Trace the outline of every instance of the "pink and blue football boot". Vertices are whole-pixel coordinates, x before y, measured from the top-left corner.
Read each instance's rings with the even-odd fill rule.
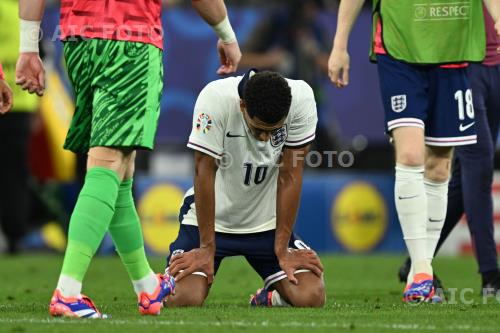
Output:
[[[57,317],[62,316],[66,317],[87,318],[107,318],[107,316],[100,313],[94,304],[91,299],[84,295],[81,295],[77,297],[64,297],[61,293],[59,289],[56,289],[52,297],[49,308],[49,313],[53,316]]]
[[[168,274],[163,275],[159,274],[157,275],[159,283],[155,291],[151,295],[143,291],[138,297],[138,306],[139,312],[143,315],[159,315],[161,310],[163,306],[163,302],[165,298],[174,292],[175,286],[175,282],[174,277]]]
[[[403,296],[403,301],[407,303],[421,303],[426,302],[439,303],[442,301],[441,297],[436,295],[435,290],[433,283],[433,276],[423,273],[419,273],[414,276],[413,282],[406,287]]]
[[[271,307],[272,305],[272,298],[271,300],[272,295],[272,291],[269,291],[263,288],[259,289],[258,289],[255,295],[251,295],[250,300],[250,305],[253,306],[258,307],[256,306],[263,307]]]

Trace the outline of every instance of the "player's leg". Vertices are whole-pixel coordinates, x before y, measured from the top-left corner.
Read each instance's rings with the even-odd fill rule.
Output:
[[[491,193],[494,168],[494,151],[495,143],[498,133],[498,128],[500,101],[497,90],[500,83],[500,67],[492,67],[474,64],[467,68],[473,92],[475,116],[478,139],[477,145],[463,146],[464,174],[464,199],[467,219],[482,279],[483,293],[490,293],[495,294],[500,287],[500,276],[498,268],[496,247],[493,224],[493,206]]]
[[[453,159],[452,168],[452,176],[449,183],[448,190],[448,201],[446,217],[443,228],[442,229],[440,238],[436,247],[435,256],[448,236],[457,224],[464,213],[464,209],[462,187],[462,179],[460,161],[461,160],[457,157],[460,146],[455,151],[455,155]],[[407,283],[411,267],[411,261],[408,257],[399,269],[398,275],[401,282]],[[434,271],[434,285],[435,289],[443,289],[442,283]]]
[[[167,297],[164,304],[169,307],[198,306],[202,306],[208,294],[210,287],[205,273],[201,272],[196,272],[175,283],[175,292]],[[167,258],[165,276],[170,276],[169,265],[171,258],[177,255],[199,247],[199,232],[197,226],[187,225],[181,224],[177,239],[169,246],[170,254]],[[219,266],[222,258],[216,255],[214,265],[214,271],[217,272]],[[184,200],[190,200],[189,197]],[[181,208],[181,217],[183,215]]]
[[[428,202],[427,205],[428,209],[427,222],[427,248],[426,259],[430,262],[432,262],[441,233],[441,231],[444,225],[447,213],[448,197],[448,188],[453,147],[444,147],[428,146],[426,152],[425,188]]]
[[[463,190],[462,184],[466,181],[462,175],[460,153],[461,147],[455,148],[452,166],[451,176],[448,187],[448,200],[446,218],[441,233],[440,238],[436,246],[434,255],[435,257],[451,232],[459,222],[464,213]]]
[[[429,199],[428,234],[428,258],[431,259],[434,255],[444,222],[440,221],[441,217],[446,218],[448,181],[451,158],[451,147],[458,147],[456,157],[460,162],[459,169],[461,176],[464,209],[467,209],[467,193],[468,173],[470,169],[469,158],[467,152],[476,152],[478,148],[476,130],[475,126],[480,125],[485,128],[485,119],[475,120],[472,92],[465,68],[435,68],[430,75],[430,93],[432,97],[432,112],[426,132],[426,143],[428,147],[428,156],[426,166],[426,176],[428,180],[427,188]]]
[[[81,313],[74,311],[64,297],[70,300],[79,299],[83,279],[91,259],[103,238],[114,215],[120,185],[133,154],[133,147],[152,148],[152,139],[151,130],[154,133],[158,110],[151,107],[154,98],[158,104],[160,89],[147,89],[148,85],[143,86],[144,80],[150,80],[147,76],[141,80],[131,77],[131,72],[147,74],[150,66],[161,69],[160,52],[140,46],[133,50],[142,50],[145,55],[142,59],[138,54],[132,62],[125,51],[127,43],[122,43],[106,40],[89,40],[65,43],[65,53],[69,73],[77,95],[76,112],[64,147],[76,151],[81,151],[91,147],[88,152],[88,169],[83,187],[71,218],[68,236],[68,244],[61,274],[56,292],[51,304],[52,315],[99,316],[99,312],[92,306]],[[134,100],[123,95],[129,94],[140,88],[143,89],[134,95]],[[162,70],[157,70],[155,81],[160,81]],[[129,103],[135,103],[141,107],[131,108]],[[119,71],[117,67],[127,70]],[[155,93],[155,98],[149,96]],[[93,309],[94,313],[88,312]]]
[[[202,306],[208,294],[210,287],[205,273],[201,272],[196,272],[175,283],[175,292],[167,297],[164,304],[169,307],[194,306]],[[180,225],[179,232],[176,240],[169,246],[170,254],[167,258],[166,265],[165,276],[170,276],[169,269],[169,264],[172,257],[199,247],[199,231],[197,226],[182,224],[187,214],[191,213],[192,217],[195,218],[195,215],[191,207],[194,203],[194,192],[184,198],[184,202],[180,209],[179,219]],[[215,275],[224,256],[221,253],[227,245],[224,239],[220,239],[221,234],[216,233],[216,241],[217,247],[214,262],[214,273]]]
[[[404,300],[413,302],[428,301],[434,292],[432,286],[433,274],[431,263],[427,258],[427,228],[428,204],[426,186],[424,181],[425,159],[425,145],[424,136],[427,132],[429,114],[432,109],[431,85],[431,73],[434,67],[428,66],[413,66],[399,62],[387,56],[379,56],[378,64],[381,92],[388,132],[392,134],[394,141],[396,157],[395,192],[395,203],[405,242],[409,252],[412,264],[408,278],[408,283],[404,293]]]
[[[287,280],[286,275],[282,270],[274,253],[274,240],[275,230],[270,231],[254,234],[246,235],[245,240],[241,242],[244,255],[249,263],[264,281],[264,287],[258,290],[256,294],[251,296],[250,303],[253,306],[261,306],[270,307],[283,306],[306,307],[320,307],[324,306],[326,298],[323,277],[319,277],[308,270],[299,270],[294,273],[299,282],[296,286]],[[289,248],[300,249],[306,249],[310,248],[293,234],[289,244]]]
[[[448,189],[448,202],[447,215],[436,250],[436,254],[443,243],[454,228],[465,211],[464,206],[465,197],[469,195],[469,192],[464,190],[465,186],[473,189],[470,193],[473,197],[478,197],[476,191],[483,188],[486,194],[491,192],[491,184],[489,190],[483,186],[473,186],[489,180],[493,171],[493,146],[492,137],[497,137],[491,132],[495,131],[498,135],[498,120],[497,111],[487,116],[486,101],[490,93],[488,87],[488,79],[482,74],[481,65],[470,64],[467,69],[468,75],[473,92],[474,117],[477,134],[477,143],[474,145],[456,147],[452,167],[452,175]],[[467,212],[468,220],[477,212],[483,216],[479,220],[492,221],[492,203],[491,196],[488,198],[482,198],[480,205],[474,205],[474,211]],[[484,171],[487,176],[484,177],[479,174]],[[484,196],[482,192],[479,197]],[[491,116],[491,122],[488,120]]]
[[[122,151],[105,147],[94,147],[89,150],[88,167],[84,183],[71,217],[68,233],[68,241],[60,277],[57,286],[56,294],[60,294],[61,301],[67,298],[77,298],[81,295],[82,282],[92,259],[104,237],[115,212],[115,205],[118,194],[120,181],[124,174],[124,166],[131,155],[130,151]],[[72,315],[56,301],[51,308],[51,314],[56,315]]]
[[[426,262],[430,267],[446,216],[448,193],[448,182],[450,171],[452,151],[452,147],[476,143],[476,137],[474,127],[472,103],[472,96],[464,69],[453,69],[437,67],[430,70],[428,74],[429,80],[429,98],[430,102],[428,118],[426,122],[425,141],[427,145],[425,171],[425,191],[427,199],[426,234]],[[405,294],[405,298],[411,301],[440,301],[440,297],[434,295],[433,281],[423,277],[419,280],[415,275],[413,282]]]
[[[130,147],[141,149],[152,149],[160,107],[159,103],[162,89],[162,66],[161,51],[154,46],[141,43],[96,40],[93,46],[111,60],[105,61],[99,67],[99,79],[96,84],[93,109],[94,117],[91,140],[93,145],[106,144],[107,146]],[[171,291],[170,285],[165,288],[164,284],[174,283],[168,279],[163,280],[153,273],[146,258],[140,224],[132,195],[132,188],[135,160],[134,153],[127,162],[127,167],[123,181],[120,185],[116,206],[116,211],[110,226],[110,232],[118,252],[130,276],[139,300],[139,311],[143,314],[158,314],[164,297]]]
[[[82,282],[92,257],[100,243],[103,235],[112,217],[120,180],[118,174],[104,167],[98,167],[88,170],[84,183],[71,218],[68,234],[68,241],[61,273],[50,306],[50,313],[55,316],[96,317],[102,317],[91,301],[81,296]],[[89,57],[87,56],[89,43],[81,41],[64,43],[64,51],[68,73],[75,91],[75,111],[66,140],[65,147],[75,152],[87,152],[89,148],[92,119],[92,110],[93,92],[92,85],[93,67]]]
[[[425,191],[424,176],[424,164],[425,158],[424,133],[423,129],[416,127],[398,127],[392,131],[394,142],[396,158],[395,187],[395,203],[403,234],[412,263],[412,268],[408,277],[408,283],[411,283],[415,274],[420,273],[432,275],[432,269],[430,264],[426,259],[426,234],[427,196]]]
[[[454,160],[452,164],[452,176],[449,183],[448,190],[448,201],[446,217],[434,255],[436,255],[444,242],[448,236],[457,224],[464,213],[464,209],[462,187],[462,178],[461,174],[460,159],[456,157],[458,150],[456,148]],[[408,275],[410,274],[411,266],[411,259],[408,257],[398,270],[398,275],[401,282],[408,283]],[[433,285],[436,291],[440,290],[444,290],[443,284],[433,269]]]
[[[200,274],[193,274],[186,277],[180,281],[176,283],[175,288],[175,293],[168,296],[165,302],[166,306],[171,307],[202,306],[208,294],[210,288],[207,283],[207,276]]]
[[[139,311],[143,314],[156,314],[159,310],[166,293],[171,289],[163,288],[165,283],[170,283],[169,280],[164,281],[160,275],[156,275],[152,270],[148,262],[145,251],[141,225],[136,209],[132,193],[133,177],[135,166],[135,151],[130,158],[123,180],[120,185],[113,218],[109,226],[109,231],[116,249],[127,271],[139,300]]]
[[[498,94],[498,87],[500,84],[500,65],[496,65],[495,67],[487,69],[490,75],[488,84],[489,92],[489,97],[486,105],[488,121],[492,139],[493,146],[495,148],[499,132],[500,122],[500,103],[500,94]],[[493,261],[497,262],[497,257],[496,253],[490,252],[490,256],[481,258],[490,258],[479,262],[479,269],[482,273],[482,281],[483,287],[490,291],[496,290],[497,292],[500,288],[500,273],[498,273],[498,269],[489,271],[486,269]],[[489,243],[494,242],[494,238],[489,237]],[[490,224],[487,228],[491,228]]]
[[[394,141],[396,159],[395,176],[395,203],[405,242],[414,267],[414,272],[428,275],[432,275],[432,268],[426,260],[426,231],[427,201],[423,176],[425,159],[424,129],[429,109],[428,82],[428,68],[408,65],[397,61],[387,56],[380,56],[378,66],[381,92],[385,113],[387,132],[391,134]],[[409,281],[413,280],[413,273],[409,273]]]
[[[323,278],[317,276],[311,272],[296,273],[298,284],[296,285],[285,279],[278,282],[274,285],[275,290],[283,300],[292,306],[297,307],[323,307],[325,303],[326,298]],[[278,296],[273,294],[272,297],[276,297]]]

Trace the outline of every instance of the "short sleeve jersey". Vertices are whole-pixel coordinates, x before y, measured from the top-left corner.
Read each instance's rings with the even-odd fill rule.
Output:
[[[192,130],[187,146],[220,160],[215,182],[215,228],[217,232],[232,233],[253,233],[276,229],[276,202],[278,169],[281,153],[284,147],[300,147],[314,141],[317,121],[317,112],[313,91],[309,85],[303,81],[286,79],[292,91],[292,102],[289,113],[283,126],[272,133],[271,139],[266,142],[260,141],[253,137],[243,117],[240,107],[240,98],[238,92],[238,85],[242,77],[233,77],[215,81],[207,85],[200,94],[195,105]],[[192,203],[190,211],[183,218],[183,224],[197,225],[196,216],[196,203]],[[194,191],[190,189],[185,196],[192,195]]]

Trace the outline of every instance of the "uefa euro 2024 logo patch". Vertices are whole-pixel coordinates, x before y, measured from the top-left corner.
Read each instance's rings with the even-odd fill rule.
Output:
[[[211,129],[212,125],[212,121],[211,117],[208,114],[202,113],[200,114],[199,115],[196,124],[196,128],[199,132],[200,131],[205,134],[206,133]]]
[[[271,144],[273,147],[277,147],[284,143],[286,141],[287,137],[287,128],[286,124],[280,128],[272,132],[271,139]]]
[[[407,106],[407,96],[405,95],[398,95],[396,96],[392,96],[391,98],[391,102],[392,110],[397,113],[399,113],[405,110]]]

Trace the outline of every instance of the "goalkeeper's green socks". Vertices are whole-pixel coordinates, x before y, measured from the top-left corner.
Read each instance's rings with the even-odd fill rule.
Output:
[[[72,215],[70,221],[68,236],[68,244],[66,250],[60,278],[57,287],[61,292],[63,296],[70,297],[75,297],[79,295],[81,291],[82,282],[93,256],[97,250],[107,230],[115,212],[115,205],[117,198],[120,181],[118,176],[114,171],[100,167],[94,167],[87,171],[84,185],[80,193]]]
[[[115,213],[109,227],[109,230],[117,251],[133,283],[134,289],[137,294],[144,292],[151,294],[154,292],[158,284],[158,279],[151,269],[146,257],[140,221],[136,210],[132,193],[132,189],[133,179],[127,179],[122,182],[119,189],[118,196],[115,207]]]

